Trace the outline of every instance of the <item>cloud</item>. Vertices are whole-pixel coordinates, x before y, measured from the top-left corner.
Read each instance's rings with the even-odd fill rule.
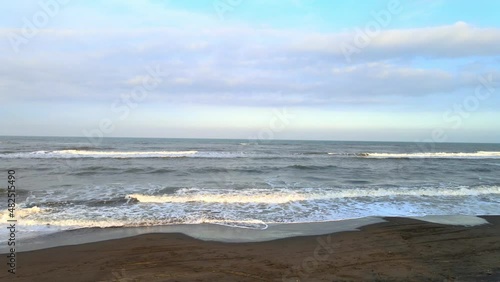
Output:
[[[371,37],[362,28],[349,33],[319,34],[308,35],[296,41],[293,45],[294,49],[301,52],[329,54],[338,57],[344,57],[343,46],[351,46],[360,51],[352,55],[360,61],[423,57],[436,58],[453,58],[479,56],[500,56],[500,28],[479,28],[463,22],[458,22],[452,25],[423,28],[382,30],[379,35]],[[367,46],[363,47],[356,43],[358,38],[369,38]]]
[[[396,97],[400,98],[448,93],[474,87],[477,83],[476,74],[486,69],[476,64],[474,73],[464,69],[443,69],[437,65],[424,68],[415,66],[411,60],[404,62],[401,58],[428,57],[431,66],[433,59],[466,56],[495,56],[500,54],[500,30],[475,28],[464,23],[458,23],[453,25],[419,29],[391,30],[382,32],[359,55],[359,60],[349,65],[337,47],[354,34],[338,33],[307,34],[300,31],[252,28],[240,26],[203,29],[187,28],[180,30],[176,28],[96,29],[45,29],[20,55],[13,54],[8,45],[0,46],[0,76],[0,96],[16,93],[16,99],[50,100],[54,99],[98,102],[104,100],[111,101],[143,82],[147,66],[160,66],[163,71],[170,74],[147,99],[157,102],[203,104],[248,105],[260,106],[279,105],[296,105],[379,104]],[[7,35],[17,29],[1,29],[0,34]]]

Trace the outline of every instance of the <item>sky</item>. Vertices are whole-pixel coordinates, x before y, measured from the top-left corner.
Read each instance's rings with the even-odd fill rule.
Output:
[[[434,142],[500,142],[500,1],[391,0],[369,1],[272,0],[130,1],[27,0],[3,2],[0,23],[0,135],[77,136],[92,138],[121,137],[280,139]]]

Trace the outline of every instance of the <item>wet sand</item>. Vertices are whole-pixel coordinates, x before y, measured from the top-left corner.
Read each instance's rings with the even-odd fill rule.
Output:
[[[56,247],[47,249],[17,253],[17,272],[15,276],[8,273],[6,264],[0,275],[0,281],[219,281],[500,281],[500,216],[484,216],[490,224],[471,227],[444,225],[403,218],[384,218],[388,221],[363,227],[359,230],[316,236],[295,237],[255,243],[224,243],[197,240],[182,234],[151,234],[79,245]]]

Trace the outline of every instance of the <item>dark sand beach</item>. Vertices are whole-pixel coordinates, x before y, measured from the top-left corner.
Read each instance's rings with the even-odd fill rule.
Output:
[[[56,247],[47,249],[17,253],[18,268],[15,279],[5,270],[0,275],[1,281],[500,281],[500,216],[484,216],[490,224],[470,227],[443,225],[404,218],[386,218],[387,222],[366,226],[357,231],[335,233],[328,235],[296,237],[256,243],[226,243],[201,241],[182,234],[149,234],[126,238],[78,245]]]

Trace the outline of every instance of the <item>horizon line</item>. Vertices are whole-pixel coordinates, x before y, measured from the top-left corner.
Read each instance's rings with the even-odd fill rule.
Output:
[[[383,141],[379,140],[343,140],[321,139],[282,139],[278,138],[268,139],[259,139],[237,138],[224,138],[202,137],[143,137],[121,136],[104,136],[100,138],[107,139],[117,138],[126,139],[173,139],[196,140],[242,140],[267,142],[280,141],[302,141],[325,142],[369,142],[392,143],[420,143],[427,144],[431,143],[448,144],[458,143],[463,144],[500,144],[500,142],[480,142],[476,141],[472,142],[468,141],[459,141],[439,142],[437,141],[433,142],[411,141],[403,141],[387,140]],[[82,136],[71,136],[49,135],[41,136],[43,135],[0,135],[0,137],[22,137],[61,138],[77,138],[88,139],[88,137]]]

